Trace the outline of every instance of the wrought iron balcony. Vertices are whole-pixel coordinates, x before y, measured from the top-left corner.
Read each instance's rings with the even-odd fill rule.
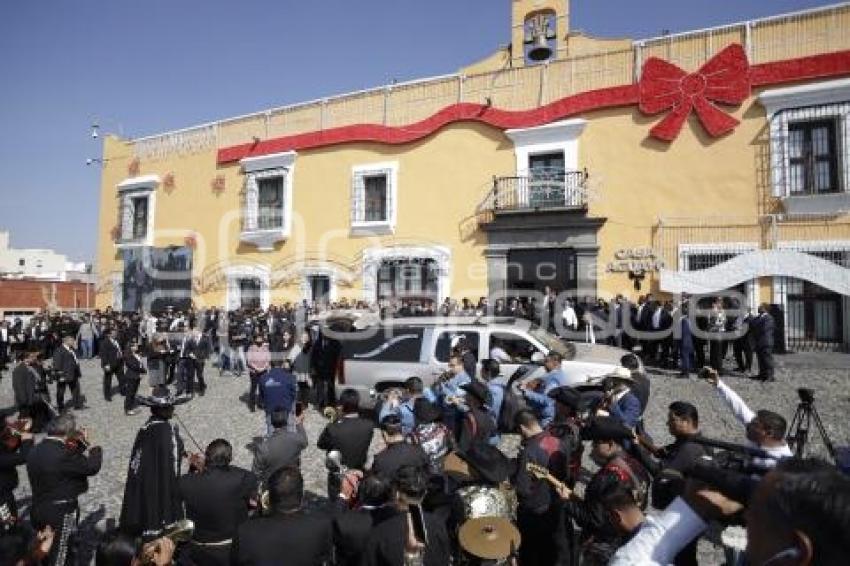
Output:
[[[587,185],[588,171],[536,170],[526,175],[494,178],[492,191],[479,210],[495,212],[508,211],[566,209],[583,210],[587,208],[588,196]]]

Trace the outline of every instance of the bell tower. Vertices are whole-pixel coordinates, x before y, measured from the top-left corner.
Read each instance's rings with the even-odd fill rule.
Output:
[[[542,63],[548,60],[561,58],[566,55],[567,37],[569,30],[569,0],[512,0],[512,37],[511,48],[512,66],[518,67]]]

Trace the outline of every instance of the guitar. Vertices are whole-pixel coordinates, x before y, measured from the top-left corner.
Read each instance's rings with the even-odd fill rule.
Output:
[[[565,484],[553,476],[546,466],[530,462],[525,465],[527,470],[534,478],[547,481],[552,485],[560,496],[565,499],[569,498],[573,491]]]

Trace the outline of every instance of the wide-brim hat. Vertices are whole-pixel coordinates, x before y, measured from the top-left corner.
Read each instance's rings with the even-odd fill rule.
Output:
[[[493,484],[498,484],[502,482],[508,481],[513,471],[513,467],[509,458],[496,447],[482,442],[471,444],[470,448],[463,452],[458,452],[458,456],[464,460],[475,473],[478,476],[484,480]]]
[[[440,419],[442,415],[441,409],[423,397],[419,397],[414,402],[413,411],[415,418],[418,423],[431,423]]]
[[[618,366],[604,376],[604,377],[609,378],[626,381],[634,381],[631,370],[622,366]]]
[[[583,440],[613,441],[619,442],[633,438],[631,430],[624,425],[618,420],[609,416],[600,416],[593,419],[588,426],[582,429],[581,436]]]
[[[558,403],[562,404],[571,408],[575,411],[580,411],[588,406],[587,399],[575,388],[568,386],[561,386],[551,390],[548,394],[549,397],[553,399]]]
[[[148,396],[137,396],[136,400],[141,405],[152,407],[171,407],[185,403],[191,400],[191,395],[184,394],[182,395],[176,395],[165,386],[161,386],[154,389],[152,395]]]
[[[472,396],[479,400],[483,404],[488,404],[490,401],[490,392],[486,385],[477,381],[472,381],[461,386],[461,387],[467,394]]]

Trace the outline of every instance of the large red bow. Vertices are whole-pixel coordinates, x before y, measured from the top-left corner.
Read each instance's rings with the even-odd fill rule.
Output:
[[[652,136],[665,141],[671,141],[676,138],[692,109],[696,111],[701,122],[710,135],[717,137],[733,130],[739,121],[717,107],[714,103],[739,104],[746,100],[750,93],[749,66],[744,48],[736,43],[725,48],[707,62],[696,72],[689,74],[675,65],[655,57],[649,58],[644,64],[639,89],[640,94],[639,107],[643,113],[654,114],[672,109],[668,115],[651,129]]]

